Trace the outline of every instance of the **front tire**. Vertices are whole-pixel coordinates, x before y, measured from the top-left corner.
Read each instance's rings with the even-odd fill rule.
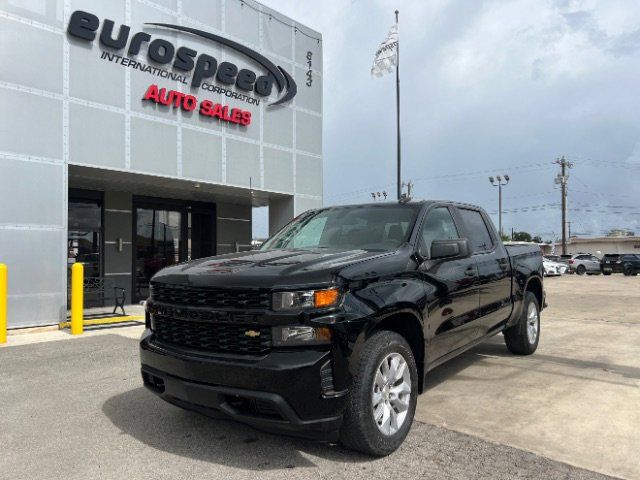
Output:
[[[585,274],[586,270],[586,267],[583,265],[579,265],[576,270],[576,272],[578,275],[582,275]]]
[[[504,337],[506,345],[510,352],[520,355],[528,355],[533,354],[536,350],[539,342],[540,334],[540,310],[538,301],[534,294],[530,292],[525,292],[523,310],[519,319],[516,324],[504,330]]]
[[[414,417],[417,400],[418,384],[416,364],[411,350],[405,339],[395,332],[382,331],[375,334],[366,341],[360,359],[358,371],[354,379],[340,434],[340,442],[347,447],[374,456],[386,456],[393,452],[402,444],[410,429]]]

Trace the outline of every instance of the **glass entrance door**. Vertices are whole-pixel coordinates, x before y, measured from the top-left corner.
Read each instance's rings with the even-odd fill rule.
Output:
[[[183,220],[186,215],[182,209],[173,209],[158,207],[142,207],[138,206],[135,210],[134,269],[134,291],[135,301],[147,300],[149,292],[149,281],[154,274],[163,268],[180,262],[186,259],[186,226]]]
[[[98,192],[75,190],[69,190],[68,215],[67,263],[70,268],[74,263],[79,262],[84,264],[84,276],[86,280],[102,278],[102,195]],[[85,294],[84,302],[86,307],[102,306],[103,300],[101,295]]]
[[[216,250],[215,210],[208,208],[193,208],[189,213],[189,259],[193,260],[213,256]]]

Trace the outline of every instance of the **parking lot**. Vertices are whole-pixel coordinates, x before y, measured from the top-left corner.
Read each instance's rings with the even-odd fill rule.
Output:
[[[10,336],[9,345],[0,349],[0,446],[0,479],[79,478],[370,478],[606,478],[602,475],[640,479],[640,277],[573,275],[545,280],[549,308],[543,312],[540,347],[532,357],[516,357],[508,353],[500,335],[431,372],[426,393],[420,397],[414,426],[401,450],[384,459],[373,459],[333,446],[265,434],[236,423],[206,418],[166,404],[141,388],[136,337],[140,334],[141,326],[90,331],[78,339],[58,332]]]

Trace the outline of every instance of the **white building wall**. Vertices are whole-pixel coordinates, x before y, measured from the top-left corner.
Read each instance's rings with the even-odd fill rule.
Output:
[[[225,186],[248,187],[250,180],[257,193],[291,195],[295,213],[322,205],[322,44],[319,34],[257,3],[246,0],[125,0],[102,2],[83,0],[47,0],[36,2],[0,1],[0,10],[0,148],[0,262],[7,263],[10,271],[9,304],[10,327],[49,324],[61,321],[66,313],[67,165],[72,164]],[[155,38],[166,38],[178,47],[183,45],[258,72],[260,68],[236,52],[195,37],[145,27],[144,22],[164,22],[202,29],[225,37],[255,49],[291,73],[297,82],[298,94],[289,104],[270,108],[264,98],[257,107],[198,89],[198,100],[205,98],[252,112],[253,123],[246,128],[204,120],[197,115],[156,106],[141,100],[150,83],[188,93],[190,87],[100,59],[103,48],[96,39],[90,44],[69,36],[66,30],[72,11],[85,10],[117,24],[131,25],[131,34],[145,30]],[[273,216],[284,222],[290,212],[288,205],[285,214]],[[138,59],[151,64],[143,50]]]

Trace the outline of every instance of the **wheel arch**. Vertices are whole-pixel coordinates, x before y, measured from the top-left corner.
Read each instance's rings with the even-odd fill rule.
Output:
[[[391,331],[397,333],[405,339],[411,348],[416,364],[418,379],[418,393],[422,393],[424,384],[424,373],[425,353],[424,334],[422,324],[414,312],[404,311],[403,312],[395,313],[380,319],[369,332],[369,336],[381,331]]]
[[[536,297],[539,306],[541,310],[544,308],[544,292],[542,279],[536,275],[532,275],[528,280],[525,286],[524,292],[529,292],[533,293]]]

